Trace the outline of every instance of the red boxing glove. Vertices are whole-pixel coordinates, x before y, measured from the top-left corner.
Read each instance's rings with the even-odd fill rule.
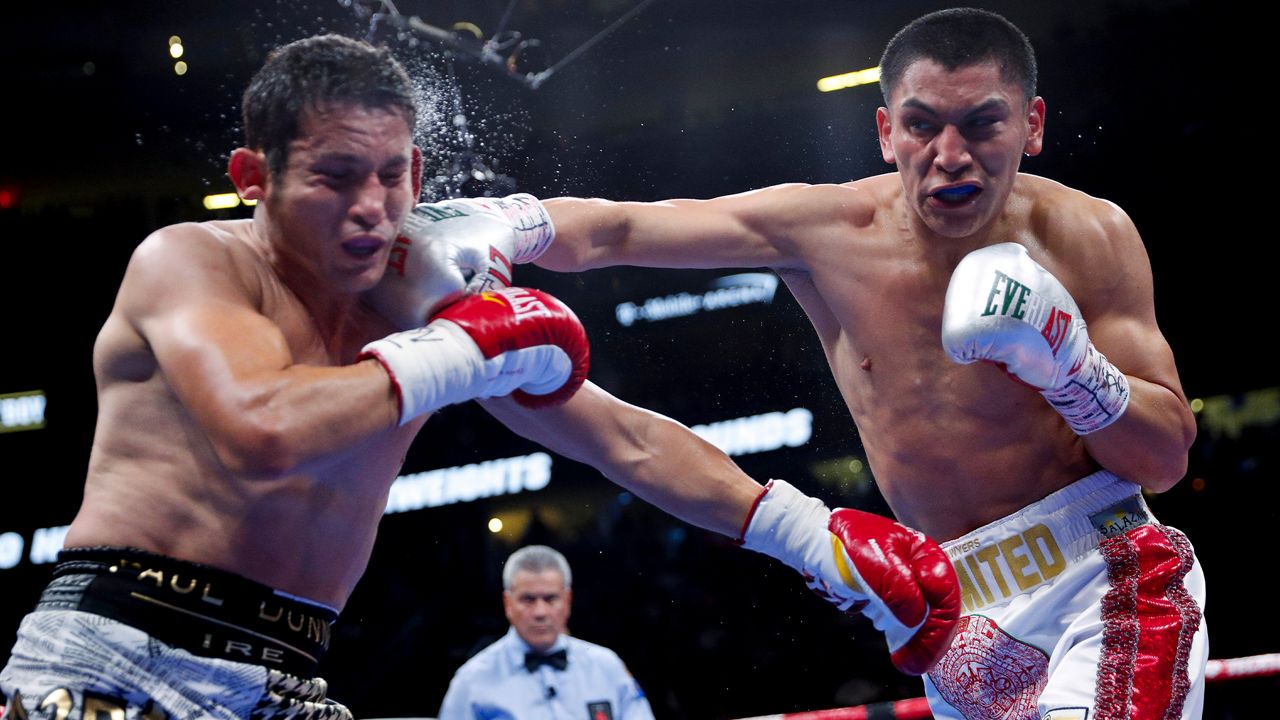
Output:
[[[394,334],[365,346],[358,359],[376,358],[390,374],[400,401],[400,423],[443,406],[472,399],[512,395],[517,402],[528,407],[542,407],[566,402],[585,381],[589,366],[589,348],[584,328],[572,310],[551,295],[532,289],[514,287],[468,296],[439,312],[425,328]]]
[[[802,573],[809,587],[843,611],[864,613],[886,637],[894,664],[902,672],[918,676],[925,673],[944,655],[953,637],[961,608],[958,582],[953,567],[939,546],[921,533],[884,517],[851,509],[830,510],[819,500],[807,496],[785,482],[774,480],[767,485],[748,518],[743,535],[743,546],[775,557]]]
[[[956,630],[961,607],[958,581],[952,565],[940,547],[921,533],[884,517],[851,509],[839,508],[831,512],[828,529],[834,539],[832,553],[844,552],[872,595],[881,599],[885,607],[902,627],[915,629],[897,649],[892,649],[893,634],[884,628],[891,643],[891,657],[894,665],[904,672],[915,675],[924,674],[938,661],[949,646]],[[857,586],[841,571],[841,579],[852,588]],[[818,586],[830,591],[828,583],[815,578]],[[865,607],[859,610],[873,617]],[[840,565],[838,553],[835,561]]]
[[[446,307],[431,320],[451,321],[468,333],[486,359],[502,357],[510,353],[525,353],[544,350],[552,355],[550,365],[557,366],[542,377],[519,383],[511,395],[519,404],[532,408],[552,406],[566,402],[585,382],[589,368],[589,344],[582,324],[570,308],[550,294],[538,290],[516,287],[484,293]],[[512,375],[525,372],[524,363],[513,363]],[[567,377],[561,378],[561,367],[569,372]]]

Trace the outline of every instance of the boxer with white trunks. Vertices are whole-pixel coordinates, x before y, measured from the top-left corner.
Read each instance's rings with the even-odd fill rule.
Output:
[[[964,610],[953,646],[928,676],[925,687],[935,719],[1032,718],[1043,720],[1126,720],[1150,717],[1198,717],[1203,702],[1204,670],[1208,652],[1206,628],[1200,614],[1205,600],[1203,574],[1183,533],[1156,522],[1136,485],[1102,470],[1062,489],[1016,513],[943,544],[958,572]]]
[[[688,268],[769,267],[780,275],[809,315],[880,488],[898,520],[948,544],[981,532],[979,553],[998,553],[1006,571],[1001,580],[970,575],[968,560],[955,567],[972,611],[977,593],[1015,592],[1018,614],[970,615],[956,651],[968,658],[983,649],[973,633],[994,637],[1002,630],[1043,667],[1030,689],[1018,690],[1017,713],[1001,714],[980,699],[1002,696],[1008,677],[972,671],[983,662],[943,662],[932,670],[935,702],[952,694],[981,700],[937,705],[938,716],[968,718],[1198,717],[1205,657],[1201,577],[1190,548],[1175,532],[1149,521],[1120,540],[1057,536],[1064,554],[1075,541],[1097,544],[1091,554],[1062,556],[1072,566],[1043,588],[1022,592],[1047,548],[1021,536],[988,547],[986,530],[1048,504],[1078,524],[1111,506],[1095,506],[1076,492],[1113,475],[1135,508],[1139,490],[1162,493],[1183,478],[1196,429],[1169,346],[1156,323],[1150,262],[1134,224],[1118,206],[1043,178],[1018,172],[1021,158],[1043,150],[1047,106],[1035,93],[1036,61],[1028,39],[1009,21],[991,12],[963,8],[933,12],[907,25],[888,43],[880,65],[885,105],[875,114],[882,156],[897,172],[837,185],[785,184],[723,197],[642,203],[564,197],[545,201],[557,234],[537,263],[551,270],[578,271],[613,265]],[[1084,603],[1059,602],[1060,591],[1090,572],[1095,595],[1106,581],[1137,591],[1145,610],[1150,582],[1144,572],[1161,554],[1175,564],[1163,609],[1183,622],[1176,634],[1142,622],[1126,625],[1126,645],[1088,619],[1097,613]],[[1165,658],[1169,676],[1121,694],[1117,678],[1142,677],[1151,657]],[[1127,595],[1100,602],[1107,616]],[[795,563],[805,553],[797,546],[780,553]],[[1036,622],[1028,637],[1017,636],[1029,616]],[[1113,647],[1138,647],[1138,655],[1111,652]],[[1102,563],[1112,550],[1128,559]],[[1052,571],[1060,560],[1044,556]]]
[[[93,352],[99,413],[81,507],[68,530],[64,554],[37,608],[24,621],[0,682],[8,716],[77,720],[106,712],[114,717],[349,717],[314,675],[333,623],[365,569],[389,492],[410,444],[435,409],[476,398],[512,429],[587,464],[689,522],[733,537],[762,491],[721,452],[678,423],[619,401],[586,380],[588,353],[585,331],[571,310],[547,293],[509,286],[511,261],[532,260],[553,237],[545,210],[528,196],[418,205],[420,152],[411,141],[417,111],[415,85],[387,50],[330,34],[301,40],[275,50],[244,93],[245,146],[231,153],[228,172],[242,198],[257,201],[252,219],[171,225],[155,232],[136,249]],[[896,628],[895,651],[919,673],[937,658],[955,626],[959,591],[939,546],[912,535],[879,556],[850,558],[864,578],[862,587],[838,593],[843,604],[863,603],[880,624]],[[853,552],[860,537],[906,533],[888,520],[864,523],[853,510],[839,514]],[[814,514],[782,536],[828,536],[827,517]],[[914,581],[916,572],[941,577],[942,603]],[[828,553],[813,569],[836,584],[835,556]]]

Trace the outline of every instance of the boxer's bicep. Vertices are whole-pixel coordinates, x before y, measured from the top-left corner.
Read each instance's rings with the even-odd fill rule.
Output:
[[[150,348],[166,379],[184,401],[202,405],[217,397],[228,397],[235,385],[259,373],[282,370],[292,362],[281,330],[271,321],[256,310],[227,253],[218,246],[195,238],[152,239],[143,244],[134,255],[121,288],[119,306]]]
[[[1083,297],[1078,299],[1091,338],[1097,348],[1126,375],[1164,387],[1180,399],[1184,398],[1172,351],[1157,323],[1154,305],[1154,284],[1150,262],[1142,240],[1134,224],[1120,208],[1108,203],[1099,220],[1100,250],[1092,256],[1083,255],[1075,261],[1085,269],[1076,272],[1089,283]]]
[[[1131,220],[1118,208],[1111,206],[1099,215],[1100,237],[1095,244],[1096,251],[1079,255],[1073,264],[1082,292],[1078,300],[1092,343],[1128,380],[1130,398],[1123,416],[1111,426],[1085,437],[1087,450],[1103,466],[1158,493],[1169,488],[1186,473],[1187,450],[1195,438],[1196,425],[1179,378],[1172,350],[1156,322],[1152,272],[1145,248]]]

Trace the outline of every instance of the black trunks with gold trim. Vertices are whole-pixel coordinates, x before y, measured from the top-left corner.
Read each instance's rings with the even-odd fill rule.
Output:
[[[211,657],[275,668],[303,678],[313,677],[328,645],[337,613],[326,606],[295,598],[233,573],[132,548],[74,548],[60,551],[53,578],[36,607],[40,610],[78,610],[93,613],[131,625],[161,641],[203,657]]]

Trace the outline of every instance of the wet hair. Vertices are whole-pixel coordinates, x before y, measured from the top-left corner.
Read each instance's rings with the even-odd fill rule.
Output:
[[[1020,85],[1027,100],[1035,96],[1037,68],[1034,52],[1025,34],[1005,18],[993,12],[971,8],[953,8],[939,11],[922,16],[901,29],[888,43],[880,61],[880,82],[885,104],[889,104],[891,94],[910,64],[922,59],[932,60],[950,71],[987,61],[995,61],[999,66],[1002,80]]]
[[[504,564],[502,576],[504,589],[509,591],[514,587],[515,577],[518,572],[523,571],[535,574],[552,570],[562,574],[565,589],[572,587],[572,575],[568,562],[561,553],[545,545],[530,545],[522,548],[513,553]]]
[[[419,110],[415,88],[408,74],[388,49],[337,35],[329,34],[306,38],[278,47],[269,54],[264,64],[251,80],[243,96],[243,123],[246,147],[265,152],[271,173],[279,175],[287,164],[289,143],[297,138],[303,113],[338,103],[348,103],[369,108],[390,110],[402,114],[411,129],[415,126]]]

